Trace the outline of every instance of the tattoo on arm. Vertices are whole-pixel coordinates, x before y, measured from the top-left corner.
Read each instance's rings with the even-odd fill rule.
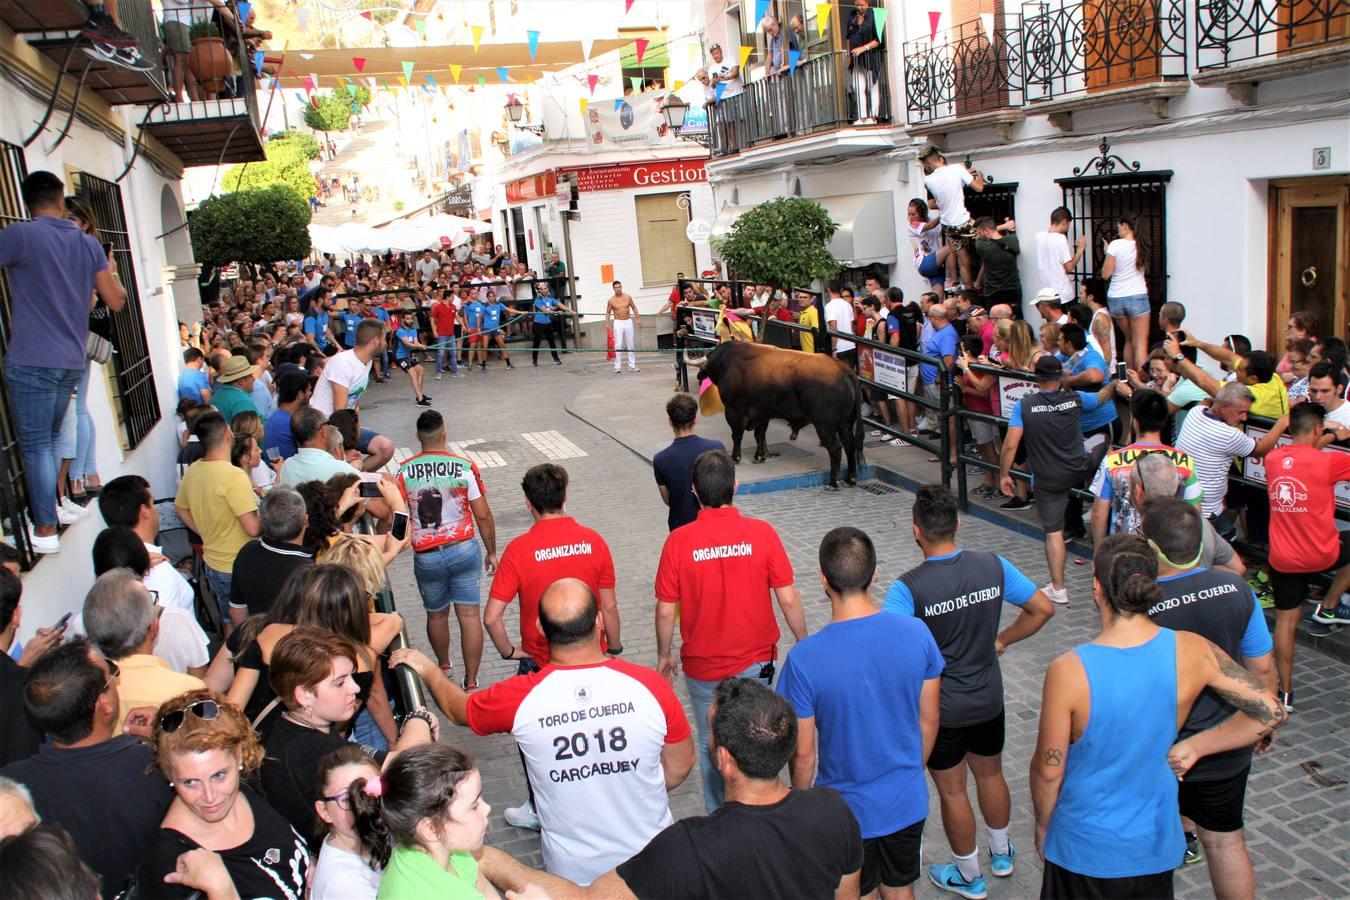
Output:
[[[1226,654],[1212,642],[1208,642],[1218,668],[1221,673],[1228,677],[1245,684],[1254,690],[1264,692],[1266,688],[1259,679],[1248,670]]]
[[[1049,766],[1057,767],[1062,765],[1064,755],[1063,751],[1057,748],[1050,748],[1045,751],[1043,759],[1044,765]]]
[[[1232,689],[1210,686],[1218,696],[1236,709],[1248,715],[1262,725],[1273,726],[1279,723],[1282,717],[1283,708],[1273,709],[1262,699],[1245,696]],[[1266,688],[1252,673],[1232,659],[1212,642],[1208,642],[1217,667],[1222,674],[1233,680],[1238,681],[1252,690],[1263,694]]]

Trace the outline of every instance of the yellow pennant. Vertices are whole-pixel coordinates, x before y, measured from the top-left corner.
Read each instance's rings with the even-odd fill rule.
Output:
[[[828,3],[818,3],[816,7],[817,27],[819,35],[824,35],[828,29],[831,13],[832,4]]]
[[[483,26],[479,25],[473,25],[471,28],[473,39],[474,53],[478,52],[481,40],[484,30]]]
[[[743,71],[749,58],[753,52],[753,47],[743,45],[739,47],[739,54],[740,66]],[[744,72],[742,72],[742,77],[744,77]]]
[[[452,75],[453,80],[458,83],[460,79],[462,68],[462,66],[458,64],[450,64],[449,69]]]
[[[580,98],[580,111],[584,122],[585,121],[588,102],[587,98]]]
[[[673,85],[672,92],[678,92],[680,89],[686,82],[681,80],[675,80]]]
[[[404,76],[401,75],[397,77],[399,81],[404,88],[408,87],[408,79]]]

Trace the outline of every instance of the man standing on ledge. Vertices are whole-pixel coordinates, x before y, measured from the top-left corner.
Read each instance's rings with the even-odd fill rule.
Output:
[[[771,590],[796,640],[805,638],[807,631],[800,598],[793,584],[793,569],[778,535],[768,522],[741,516],[731,502],[737,486],[734,463],[725,451],[709,450],[698,457],[693,469],[693,489],[702,507],[695,521],[672,532],[665,542],[656,577],[658,670],[672,681],[679,670],[672,648],[678,603],[680,612],[681,659],[699,733],[700,762],[706,811],[710,814],[723,805],[723,783],[710,754],[707,737],[708,716],[717,682],[729,676],[758,679],[768,686],[772,681],[780,631],[768,596]]]
[[[614,336],[615,363],[614,370],[615,374],[621,373],[622,353],[627,349],[630,372],[638,372],[635,353],[635,329],[640,317],[632,297],[623,291],[621,282],[615,280],[612,284],[614,293],[607,303],[605,316],[607,329],[612,328]]]

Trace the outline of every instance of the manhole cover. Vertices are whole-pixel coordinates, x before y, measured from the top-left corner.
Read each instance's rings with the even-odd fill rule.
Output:
[[[874,480],[859,483],[858,488],[865,492],[875,495],[881,496],[901,493],[900,489],[886,483]]]

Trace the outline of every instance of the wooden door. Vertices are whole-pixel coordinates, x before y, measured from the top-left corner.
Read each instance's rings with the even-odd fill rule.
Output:
[[[1282,351],[1284,327],[1292,310],[1310,310],[1318,315],[1322,334],[1345,336],[1348,332],[1350,281],[1350,176],[1335,176],[1326,178],[1271,183],[1270,312],[1268,331],[1270,349],[1278,356]]]
[[[1159,80],[1160,74],[1159,54],[1161,47],[1160,23],[1157,11],[1158,0],[1084,0],[1081,7],[1082,48],[1085,83],[1088,92],[1104,91]]]
[[[1277,6],[1277,45],[1279,54],[1296,53],[1350,36],[1350,13],[1343,12],[1344,6],[1333,0],[1286,0]]]

